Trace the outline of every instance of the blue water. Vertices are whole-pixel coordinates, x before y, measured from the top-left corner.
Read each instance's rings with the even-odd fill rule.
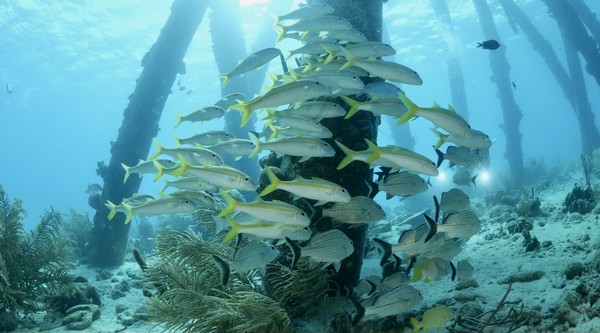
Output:
[[[122,120],[122,115],[141,69],[140,60],[155,40],[169,13],[170,1],[43,1],[39,0],[5,1],[0,7],[0,101],[0,183],[11,197],[21,197],[29,214],[26,223],[28,228],[37,223],[42,212],[51,206],[65,213],[70,207],[93,214],[84,192],[89,183],[102,182],[95,172],[97,161],[109,161],[110,141],[115,140]],[[531,46],[523,33],[514,34],[496,1],[489,1],[511,68],[511,77],[516,84],[515,97],[524,115],[521,126],[525,163],[531,158],[543,158],[549,166],[575,160],[580,153],[580,142],[575,115],[545,64]],[[392,1],[384,4],[384,16],[392,44],[398,51],[395,60],[419,71],[425,83],[420,87],[406,86],[405,91],[417,104],[428,105],[434,102],[445,105],[451,102],[444,55],[434,15],[428,0]],[[483,130],[496,140],[492,150],[491,176],[506,171],[506,163],[503,157],[505,141],[500,127],[502,116],[495,85],[490,79],[488,51],[476,48],[476,42],[485,39],[470,0],[458,0],[449,3],[458,43],[454,46],[462,63],[472,127]],[[181,84],[194,91],[188,96],[175,86],[164,111],[158,138],[164,145],[172,145],[176,112],[185,114],[196,108],[211,104],[220,98],[219,80],[212,53],[207,17],[202,23],[186,56],[187,74],[178,77]],[[517,1],[554,48],[564,63],[563,46],[555,22],[547,13],[545,6],[539,0]],[[271,14],[265,12],[265,1],[242,1],[247,42],[251,46],[260,20],[272,20]],[[417,120],[410,124],[417,143],[416,150],[434,159],[435,155],[430,147],[435,140],[424,121]],[[600,104],[598,85],[586,75],[591,106],[596,110]],[[390,129],[385,125],[380,132],[380,145],[391,143]],[[193,126],[181,126],[176,133],[182,137],[196,132]],[[152,192],[159,186],[145,178],[141,191]],[[218,129],[223,123],[218,121],[203,126],[201,130]],[[600,12],[600,2],[588,0],[587,4],[595,12]],[[286,13],[290,8],[282,8],[276,15]],[[11,84],[12,94],[3,88]],[[600,126],[600,115],[596,114],[596,122]]]

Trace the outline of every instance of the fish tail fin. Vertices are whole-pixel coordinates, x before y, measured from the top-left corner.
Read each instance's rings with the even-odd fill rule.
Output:
[[[181,167],[177,169],[172,173],[170,173],[174,176],[177,176],[182,174],[189,169],[190,166],[188,162],[183,155],[179,153],[178,156],[179,160],[181,164]],[[161,167],[163,166],[159,164]]]
[[[241,229],[241,225],[234,220],[228,216],[225,216],[225,217],[227,221],[231,226],[231,230],[226,234],[221,243],[225,243],[232,239],[239,233]]]
[[[436,167],[440,167],[444,160],[444,153],[439,150],[440,149],[435,148],[435,152],[436,152],[438,158],[437,160]]]
[[[117,212],[117,205],[116,205],[109,200],[106,201],[105,205],[110,211],[108,215],[108,220],[112,220]]]
[[[392,249],[392,245],[389,243],[382,240],[378,238],[374,238],[373,240],[376,244],[382,251],[383,255],[380,262],[380,266],[383,266],[392,255],[393,254]]]
[[[181,140],[180,138],[174,135],[173,138],[175,140],[176,144],[176,146],[180,146],[182,145]]]
[[[296,81],[301,79],[301,77],[292,67],[288,68],[289,73],[291,78],[290,81]]]
[[[221,281],[223,286],[227,285],[230,276],[230,272],[231,272],[229,264],[227,263],[222,259],[215,255],[212,255],[213,258],[221,274]]]
[[[273,27],[277,32],[278,34],[276,41],[276,43],[278,43],[284,39],[286,31],[284,26],[280,23],[279,17],[278,16],[275,20]]]
[[[249,153],[248,158],[252,158],[259,154],[261,151],[262,142],[259,139],[254,133],[250,132],[248,132],[248,135],[251,141],[255,146],[253,150]]]
[[[423,326],[422,322],[419,322],[415,317],[411,317],[410,320],[410,322],[413,328],[413,333],[418,333],[423,327]]]
[[[347,147],[341,143],[337,141],[334,141],[343,152],[346,155],[341,161],[338,165],[336,169],[339,170],[343,169],[345,167],[352,162],[354,157],[356,154],[356,152]]]
[[[478,174],[476,175],[471,178],[471,182],[473,183],[474,187],[478,187],[476,185],[476,179],[478,175]]]
[[[346,48],[342,47],[341,48],[342,52],[347,61],[344,64],[338,71],[340,71],[352,66],[355,64],[356,59]]]
[[[405,105],[407,109],[407,110],[399,119],[397,123],[399,125],[400,125],[406,122],[412,118],[415,117],[418,110],[418,106],[408,98],[405,94],[401,93],[399,93],[399,97]]]
[[[134,207],[126,203],[122,203],[123,207],[127,210],[128,214],[127,212],[126,218],[124,223],[127,224],[130,222],[133,217],[134,213]]]
[[[156,160],[153,160],[153,164],[157,171],[157,172],[153,180],[155,182],[157,181],[164,175],[165,167]]]
[[[315,61],[311,59],[307,58],[303,60],[305,60],[306,64],[305,68],[302,71],[302,73],[305,73],[310,71],[314,69],[315,69]]]
[[[236,104],[229,106],[229,108],[241,112],[242,116],[240,127],[242,127],[246,125],[252,114],[252,109],[249,103],[248,103],[238,100],[237,102],[240,104]]]
[[[323,63],[324,64],[328,64],[335,59],[335,51],[331,49],[331,48],[324,44],[321,44],[321,46],[328,54],[328,55]]]
[[[437,232],[437,224],[432,218],[425,214],[424,216],[426,221],[428,225],[428,233],[426,237],[425,238],[424,243],[425,243],[431,239]]]
[[[368,146],[373,152],[373,154],[368,157],[365,161],[365,163],[370,163],[380,158],[382,151],[376,144],[371,141],[367,139],[365,139],[366,142]]]
[[[358,112],[359,108],[362,104],[362,103],[345,96],[342,95],[341,97],[344,101],[346,103],[350,106],[350,108],[344,118],[344,119],[348,119]]]
[[[438,138],[438,140],[434,147],[435,149],[439,149],[447,140],[449,136],[449,135],[441,133],[434,128],[431,129],[431,130]]]
[[[157,151],[148,158],[150,160],[154,159],[162,154],[164,147],[159,143],[157,139],[154,139],[153,142],[156,147],[157,147]]]
[[[125,171],[125,173],[123,183],[126,183],[127,180],[131,174],[131,170],[130,172],[131,167],[128,166],[123,163],[121,163],[121,165]]]
[[[266,139],[267,142],[272,140],[278,136],[279,132],[279,127],[275,126],[273,126],[272,124],[267,126],[272,130],[272,134]]]
[[[238,205],[239,203],[226,191],[221,189],[220,193],[221,195],[228,205],[226,208],[221,211],[222,212],[218,214],[218,217],[223,217],[228,215],[233,212]]]
[[[451,269],[451,281],[453,281],[457,278],[456,277],[457,272],[456,267],[452,262],[453,261],[448,261]]]
[[[270,167],[268,167],[264,169],[267,176],[270,182],[270,184],[263,189],[259,194],[259,196],[263,196],[268,194],[276,190],[280,184],[281,180],[277,178],[277,177]]]
[[[221,88],[223,88],[228,84],[231,79],[231,73],[228,73],[224,74],[219,74],[219,78],[220,76],[223,80],[222,85],[221,83]]]
[[[290,265],[290,269],[293,270],[295,267],[301,256],[301,248],[292,240],[288,237],[284,237],[292,253],[292,261]]]
[[[352,296],[349,297],[349,298],[356,311],[356,313],[352,319],[351,323],[353,327],[357,325],[364,316],[365,314],[365,307],[361,304]]]
[[[176,119],[177,117],[177,123],[176,121],[175,128],[176,128],[182,123],[183,119],[182,115],[178,113],[175,113]]]

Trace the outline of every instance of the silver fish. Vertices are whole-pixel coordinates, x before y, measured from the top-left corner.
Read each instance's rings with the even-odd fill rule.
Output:
[[[470,174],[466,168],[461,168],[454,173],[452,180],[453,183],[460,186],[470,186],[471,182],[475,187],[476,185],[476,179],[478,175],[472,176]]]
[[[230,263],[227,263],[219,257],[213,256],[214,259],[218,266],[221,273],[222,284],[226,285],[229,279],[230,272],[234,270],[240,274],[243,274],[252,269],[258,269],[264,276],[266,269],[266,265],[277,258],[281,252],[273,245],[263,242],[255,242],[253,241],[236,250],[233,259]]]
[[[395,173],[396,174],[391,174],[384,178],[382,182],[378,183],[378,187],[380,191],[386,191],[386,200],[395,197],[393,196],[408,197],[427,191],[428,185],[420,176],[406,171]]]
[[[463,147],[452,146],[448,146],[445,154],[438,149],[436,149],[436,153],[438,156],[438,160],[437,165],[438,167],[442,164],[443,160],[449,161],[449,166],[453,167],[454,165],[471,166],[479,164],[484,163],[489,155],[484,149],[474,149]]]
[[[342,202],[334,204],[332,207],[322,210],[322,215],[325,217],[330,217],[337,222],[351,224],[361,224],[375,222],[384,219],[386,215],[381,206],[377,204],[374,200],[365,196],[352,197],[349,202]]]
[[[336,271],[338,271],[341,266],[341,261],[349,256],[354,252],[354,248],[352,240],[341,231],[337,229],[333,229],[322,233],[314,234],[307,245],[303,247],[298,246],[295,242],[288,238],[286,240],[292,251],[293,256],[291,268],[293,269],[301,256],[311,257],[309,258],[313,261],[329,264],[333,264]]]
[[[366,320],[386,317],[408,311],[416,306],[423,301],[423,295],[416,289],[409,285],[402,285],[388,291],[377,293],[360,303],[352,298],[350,299],[358,312],[352,320],[352,324],[355,325],[362,319],[366,319]]]
[[[179,145],[185,145],[183,144],[192,145],[198,145],[207,146],[212,145],[231,140],[236,138],[233,135],[225,131],[208,131],[203,133],[197,134],[186,138],[182,138],[174,137]]]
[[[459,212],[469,208],[470,204],[470,200],[467,194],[458,188],[454,188],[450,190],[441,194],[440,210],[445,214],[455,212]]]
[[[438,232],[442,232],[446,233],[448,237],[455,238],[453,237],[460,238],[467,240],[481,230],[480,219],[470,210],[467,209],[462,211],[448,214],[444,219],[442,224],[438,224],[436,227]]]
[[[458,279],[462,281],[470,279],[473,276],[474,270],[473,266],[466,260],[460,260],[457,264],[456,271],[456,275]]]

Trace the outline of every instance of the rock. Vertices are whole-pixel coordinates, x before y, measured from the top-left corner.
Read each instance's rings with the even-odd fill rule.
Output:
[[[100,311],[98,306],[94,304],[81,304],[68,309],[66,312],[67,316],[62,320],[63,325],[72,330],[83,330],[87,329],[91,325],[94,320],[98,319],[100,315]]]
[[[128,283],[129,282],[123,281],[115,285],[113,289],[116,289],[121,291],[125,293],[129,291],[130,289],[130,287]]]
[[[82,276],[76,276],[73,280],[73,282],[78,283],[86,283],[88,282],[87,278],[86,278]]]
[[[470,302],[475,301],[479,298],[481,298],[481,296],[480,296],[474,292],[470,291],[460,291],[455,294],[455,295],[454,299],[459,302]]]
[[[483,314],[484,310],[480,303],[476,302],[467,302],[460,307],[458,311],[459,315],[465,318],[477,318]]]
[[[542,271],[526,271],[528,272],[515,273],[506,278],[498,280],[499,285],[500,284],[507,284],[510,282],[528,282],[535,281],[540,279],[544,276],[544,272]]]
[[[564,274],[567,280],[571,280],[577,277],[578,277],[582,276],[584,268],[582,263],[578,262],[574,263],[569,263],[566,267],[564,271]]]
[[[462,290],[470,288],[475,288],[479,287],[477,281],[471,278],[471,279],[459,281],[455,289],[458,290]]]
[[[126,296],[127,295],[123,292],[117,289],[113,289],[111,292],[110,297],[114,300],[121,298]]]
[[[508,224],[507,229],[510,235],[511,234],[521,233],[524,231],[531,231],[533,228],[533,224],[528,220],[524,218],[520,218]]]
[[[118,314],[122,313],[123,312],[129,308],[124,304],[117,304],[115,308],[115,312]]]
[[[99,281],[110,279],[112,277],[112,273],[110,271],[106,270],[103,269],[103,270],[98,271],[96,275],[96,280]]]

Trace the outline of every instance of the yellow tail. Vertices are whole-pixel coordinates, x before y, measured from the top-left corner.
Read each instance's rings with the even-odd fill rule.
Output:
[[[271,169],[272,168],[268,167],[264,169],[267,176],[270,182],[270,184],[263,189],[259,194],[259,196],[263,196],[268,194],[276,190],[281,181],[277,177]]]
[[[399,93],[400,98],[407,108],[407,112],[404,113],[400,118],[396,124],[400,125],[406,122],[412,118],[415,117],[419,107],[413,102],[405,95],[403,93]]]
[[[231,226],[231,229],[225,236],[222,241],[223,243],[227,242],[235,237],[239,232],[241,228],[241,225],[234,220],[232,219],[228,216],[225,217],[227,221]]]
[[[239,203],[230,195],[224,190],[221,190],[220,193],[225,200],[228,205],[225,209],[223,209],[219,215],[216,216],[218,217],[224,217],[234,212]]]
[[[338,145],[338,146],[345,154],[346,155],[338,165],[336,169],[339,170],[343,169],[345,167],[349,164],[354,161],[354,156],[356,155],[356,151],[354,151],[337,141],[334,142]]]

